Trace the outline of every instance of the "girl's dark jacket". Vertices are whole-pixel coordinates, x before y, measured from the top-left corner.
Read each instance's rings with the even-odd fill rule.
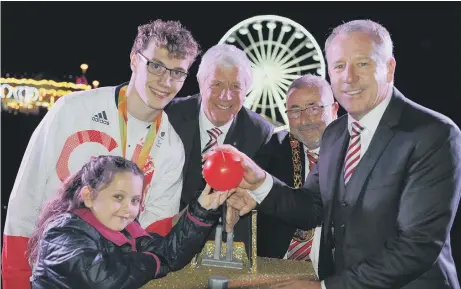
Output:
[[[220,210],[206,210],[201,207],[198,202],[194,201],[190,205],[169,234],[164,237],[154,233],[147,233],[136,221],[127,226],[123,232],[112,231],[100,223],[88,209],[79,209],[72,213],[65,214],[57,218],[47,228],[40,244],[39,255],[33,270],[32,281],[32,289],[77,288],[82,289],[87,288],[110,289],[140,288],[152,279],[163,277],[169,272],[179,270],[186,266],[201,249],[214,224],[221,214]]]

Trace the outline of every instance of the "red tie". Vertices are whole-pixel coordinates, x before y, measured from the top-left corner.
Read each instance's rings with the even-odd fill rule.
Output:
[[[214,128],[207,130],[207,132],[210,138],[209,140],[202,151],[202,155],[218,144],[218,138],[222,133],[222,131],[218,128],[214,127],[216,128]],[[202,168],[206,160],[202,159]]]
[[[313,230],[307,232],[298,229],[295,233],[295,237],[291,241],[287,253],[287,259],[296,260],[309,260],[309,255],[311,250],[313,238],[314,234],[304,241],[300,241],[300,239],[305,239],[300,236],[306,236],[310,233],[313,233]],[[314,165],[317,161],[318,155],[305,149],[305,152],[309,161],[309,171],[311,171]]]
[[[364,128],[357,122],[351,122],[351,134],[349,144],[347,151],[345,160],[344,173],[344,183],[347,184],[351,177],[360,159],[361,155],[361,151],[360,134]]]
[[[305,151],[309,161],[309,171],[312,171],[313,167],[317,161],[318,156],[319,155],[315,153],[308,150]]]

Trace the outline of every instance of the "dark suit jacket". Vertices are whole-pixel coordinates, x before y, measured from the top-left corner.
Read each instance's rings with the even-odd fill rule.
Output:
[[[293,236],[297,228],[294,226],[272,215],[268,215],[261,211],[258,211],[257,244],[258,256],[283,259]],[[293,172],[294,174],[292,155],[292,150],[290,142],[290,134],[286,131],[281,131],[273,134],[271,139],[264,149],[264,153],[261,153],[261,161],[260,165],[270,174],[291,187],[294,187]],[[301,174],[304,179],[305,173],[305,155],[302,142],[300,145],[300,150]]]
[[[392,99],[381,120],[367,151],[361,160],[348,184],[350,194],[346,198],[347,215],[343,220],[343,229],[345,270],[335,272],[331,250],[333,241],[330,229],[338,176],[342,176],[341,171],[349,136],[347,129],[347,116],[341,117],[329,125],[323,135],[317,164],[307,179],[303,189],[295,191],[276,179],[272,190],[260,206],[260,210],[275,214],[300,227],[311,225],[317,221],[319,212],[323,213],[324,224],[320,251],[319,274],[324,281],[327,289],[350,288],[390,288],[425,289],[460,288],[451,252],[449,234],[458,205],[461,191],[461,133],[458,127],[447,117],[423,107],[405,98],[395,87]],[[315,202],[308,208],[300,200],[310,198]],[[323,211],[319,208],[320,191],[323,204]]]
[[[183,143],[185,151],[185,161],[183,171],[183,187],[181,199],[181,209],[183,208],[199,195],[203,189],[205,184],[202,176],[199,118],[201,99],[200,95],[196,94],[185,98],[174,99],[167,107],[165,111],[168,115],[170,122],[180,137]],[[232,145],[251,158],[257,159],[257,153],[269,140],[273,132],[274,128],[271,123],[258,114],[244,107],[242,107],[233,122],[226,136],[224,143]],[[234,241],[243,241],[249,238],[249,231],[251,227],[251,218],[248,215],[240,220],[234,229]]]

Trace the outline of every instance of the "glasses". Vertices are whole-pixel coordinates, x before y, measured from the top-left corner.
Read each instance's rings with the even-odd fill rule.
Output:
[[[147,68],[150,73],[158,76],[162,76],[167,71],[169,71],[170,76],[173,80],[182,82],[185,81],[185,80],[188,75],[186,72],[167,68],[164,66],[158,63],[154,62],[150,60],[145,56],[139,52],[137,53],[142,56],[146,61]]]
[[[301,114],[304,110],[308,115],[312,116],[316,116],[320,115],[323,111],[324,108],[333,104],[334,104],[333,102],[332,104],[322,105],[311,105],[303,109],[299,108],[292,109],[290,110],[286,110],[285,112],[290,119],[296,119],[300,118]]]

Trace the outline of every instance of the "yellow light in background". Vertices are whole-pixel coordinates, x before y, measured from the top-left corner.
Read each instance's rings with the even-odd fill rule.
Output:
[[[82,64],[81,63],[80,67],[83,73],[85,73],[88,68],[88,64],[84,64],[86,63]]]
[[[0,83],[13,84],[23,84],[37,86],[46,86],[46,85],[58,88],[66,88],[82,90],[89,90],[92,88],[91,85],[80,84],[76,84],[71,82],[58,82],[51,80],[40,80],[28,79],[4,78],[0,78]]]
[[[95,80],[92,82],[94,88],[97,88],[99,85],[99,81]]]
[[[37,88],[39,93],[37,100],[27,102],[13,98],[6,98],[2,97],[2,106],[15,110],[19,110],[22,112],[38,112],[38,107],[43,107],[49,109],[52,107],[57,99],[63,96],[78,91],[93,89],[91,85],[79,84],[68,82],[58,82],[51,80],[15,79],[17,78],[0,78],[0,84],[4,85],[5,84],[10,86],[13,88],[17,86],[28,86]]]

